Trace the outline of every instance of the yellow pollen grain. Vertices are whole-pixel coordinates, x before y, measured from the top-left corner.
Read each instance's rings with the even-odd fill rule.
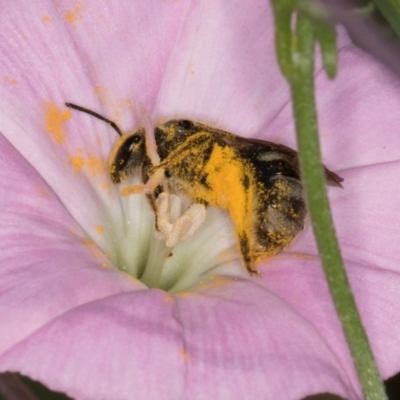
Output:
[[[143,185],[139,185],[131,185],[121,188],[120,193],[121,196],[124,197],[134,194],[140,194],[144,193],[143,189]]]
[[[51,134],[54,139],[58,144],[62,143],[65,139],[65,135],[63,129],[63,125],[65,121],[71,118],[71,112],[68,110],[60,110],[56,104],[48,102],[45,106],[46,107],[45,111],[45,115],[46,127],[48,133]]]
[[[97,225],[96,227],[96,231],[100,234],[103,234],[104,230],[104,229],[101,225]]]
[[[42,21],[45,23],[50,23],[54,22],[52,20],[49,16],[46,15],[42,17]]]
[[[101,266],[105,268],[111,268],[109,264],[107,263],[102,263]]]
[[[208,281],[201,284],[199,286],[200,289],[217,289],[228,285],[235,281],[235,280],[236,279],[219,276],[210,276]]]
[[[101,188],[105,191],[109,193],[110,191],[110,184],[108,182],[104,182],[101,184]]]
[[[302,253],[282,253],[280,256],[280,258],[288,258],[303,259],[308,260],[306,259],[313,260],[319,260],[319,257],[318,257],[314,255]]]
[[[13,85],[15,85],[19,82],[16,79],[8,77],[9,76],[4,76],[3,78],[4,82],[11,83]]]
[[[51,197],[50,193],[46,189],[39,185],[36,185],[35,188],[35,190],[39,196],[40,196],[47,199],[51,198]]]
[[[94,90],[95,94],[99,96],[100,100],[104,101],[108,99],[109,96],[108,93],[107,89],[104,87],[99,85],[94,88]]]
[[[90,256],[97,261],[103,258],[104,254],[98,249],[95,243],[91,240],[87,238],[81,238],[81,242],[86,249],[89,253]]]
[[[74,169],[76,172],[80,171],[84,163],[83,159],[81,156],[77,155],[78,156],[73,156],[69,157],[69,161],[72,165]]]
[[[103,174],[106,172],[106,168],[105,163],[103,159],[99,157],[90,156],[87,161],[86,164],[87,167],[92,176],[95,176],[99,174]]]
[[[174,303],[174,299],[172,295],[171,297],[171,295],[167,293],[168,294],[165,294],[164,298],[165,302],[169,304],[173,304]]]
[[[112,110],[112,119],[115,120],[121,117],[125,109],[131,112],[135,112],[135,105],[131,98],[128,97],[124,98],[119,98],[109,90],[106,86],[99,85],[94,88],[94,92],[103,104],[107,104]]]
[[[78,0],[72,9],[66,11],[65,14],[65,20],[69,23],[73,25],[74,25],[76,21],[82,19],[83,15],[82,13],[83,9],[83,4],[80,0],[79,2]]]
[[[217,261],[222,264],[228,262],[230,262],[236,259],[237,257],[237,253],[236,248],[234,248],[232,247],[220,252],[216,257],[216,261]]]
[[[179,353],[183,358],[185,360],[189,360],[189,358],[190,358],[188,354],[184,349],[180,349],[179,352]]]
[[[181,293],[177,293],[176,296],[182,297],[184,298],[193,297],[197,296],[197,294],[193,292],[179,292]]]
[[[125,278],[129,279],[133,284],[138,285],[138,284],[142,285],[141,281],[138,279],[129,274],[122,271],[119,271],[120,275],[124,277]]]
[[[81,238],[81,241],[84,246],[90,247],[94,247],[95,245],[95,243],[91,240],[87,238]]]

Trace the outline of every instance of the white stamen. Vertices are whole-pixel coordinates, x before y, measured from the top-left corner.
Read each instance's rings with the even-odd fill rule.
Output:
[[[192,236],[195,232],[204,222],[206,215],[206,210],[204,205],[195,203],[195,204],[190,205],[190,207],[172,223],[170,221],[174,219],[174,214],[176,214],[170,205],[170,198],[175,202],[180,201],[179,197],[164,192],[159,195],[156,201],[156,215],[158,232],[157,230],[155,233],[156,238],[165,240],[167,247],[175,247],[178,243],[187,239]]]

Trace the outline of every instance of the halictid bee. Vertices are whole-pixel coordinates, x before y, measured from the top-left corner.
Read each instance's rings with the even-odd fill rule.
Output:
[[[137,193],[146,193],[156,215],[156,229],[163,234],[168,246],[172,247],[180,241],[191,235],[198,225],[202,223],[207,205],[219,207],[226,210],[234,224],[238,247],[244,264],[249,273],[259,275],[255,266],[258,261],[271,257],[289,245],[304,228],[307,211],[300,175],[297,152],[283,145],[255,139],[248,139],[189,120],[175,119],[154,127],[154,139],[159,161],[152,161],[148,150],[145,129],[141,128],[130,135],[124,135],[115,123],[92,111],[70,103],[65,103],[68,107],[85,112],[110,124],[121,137],[111,155],[110,162],[110,175],[114,183],[122,182],[134,174],[140,173],[143,185],[135,185],[124,194]],[[180,194],[188,197],[196,208],[191,206],[187,213],[192,223],[192,227],[176,224],[169,224],[163,213],[166,193]],[[329,185],[341,187],[342,178],[325,168],[326,179]]]

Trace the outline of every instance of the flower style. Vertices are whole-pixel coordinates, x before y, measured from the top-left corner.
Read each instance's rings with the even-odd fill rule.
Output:
[[[362,396],[352,362],[325,283],[310,226],[287,251],[261,264],[262,278],[249,277],[238,262],[230,221],[218,210],[210,210],[207,220],[197,233],[174,249],[175,261],[163,264],[166,249],[153,239],[152,214],[144,196],[134,195],[122,198],[109,178],[107,160],[117,137],[106,123],[63,106],[68,101],[90,108],[117,122],[124,131],[131,131],[141,123],[141,113],[144,108],[154,122],[175,117],[190,118],[244,136],[252,136],[296,147],[289,89],[279,71],[275,58],[273,21],[269,3],[260,0],[164,1],[160,0],[108,2],[104,0],[24,2],[19,0],[2,3],[0,39],[0,148],[1,222],[0,229],[0,371],[18,371],[79,399],[262,399],[296,399],[316,393],[331,392],[353,400]],[[398,240],[400,229],[398,211],[400,148],[399,80],[375,59],[354,47],[341,31],[339,73],[335,81],[329,81],[318,64],[316,82],[321,141],[325,164],[345,178],[344,189],[329,189],[334,218],[349,277],[382,376],[386,378],[400,370],[400,316],[396,309],[400,290]],[[150,289],[135,277],[153,273],[162,277],[147,276],[147,282],[162,282]]]

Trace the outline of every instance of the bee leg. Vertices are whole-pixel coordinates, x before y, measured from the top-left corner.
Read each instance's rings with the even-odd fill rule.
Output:
[[[155,216],[155,226],[156,230],[155,233],[155,237],[161,240],[165,240],[169,236],[173,229],[173,225],[170,221],[170,216],[171,212],[170,208],[169,194],[163,192],[155,199],[151,197],[152,202],[151,203],[154,208]]]
[[[156,212],[156,237],[160,239],[165,239],[167,247],[175,247],[178,243],[187,239],[192,236],[197,229],[202,225],[206,216],[206,209],[204,205],[195,203],[191,204],[189,208],[172,223],[170,222],[170,218],[177,214],[176,206],[174,211],[172,208],[176,205],[180,208],[180,202],[179,197],[163,192],[157,198],[155,202]],[[179,204],[171,204],[170,200],[171,196],[178,200]]]
[[[249,239],[246,233],[238,234],[239,238],[239,245],[243,261],[244,264],[247,270],[250,275],[254,275],[258,277],[262,277],[261,273],[256,270],[253,265],[254,264],[251,255],[249,240]]]
[[[156,200],[160,194],[164,191],[162,186],[160,185],[158,186],[157,186],[153,193],[147,194],[146,196],[149,204],[155,216],[155,227],[158,232],[159,230],[157,222],[157,209]]]
[[[160,184],[163,179],[166,171],[162,168],[158,168],[150,177],[146,183],[142,184],[131,185],[121,188],[120,193],[121,196],[128,196],[132,194],[149,194],[153,193]]]

